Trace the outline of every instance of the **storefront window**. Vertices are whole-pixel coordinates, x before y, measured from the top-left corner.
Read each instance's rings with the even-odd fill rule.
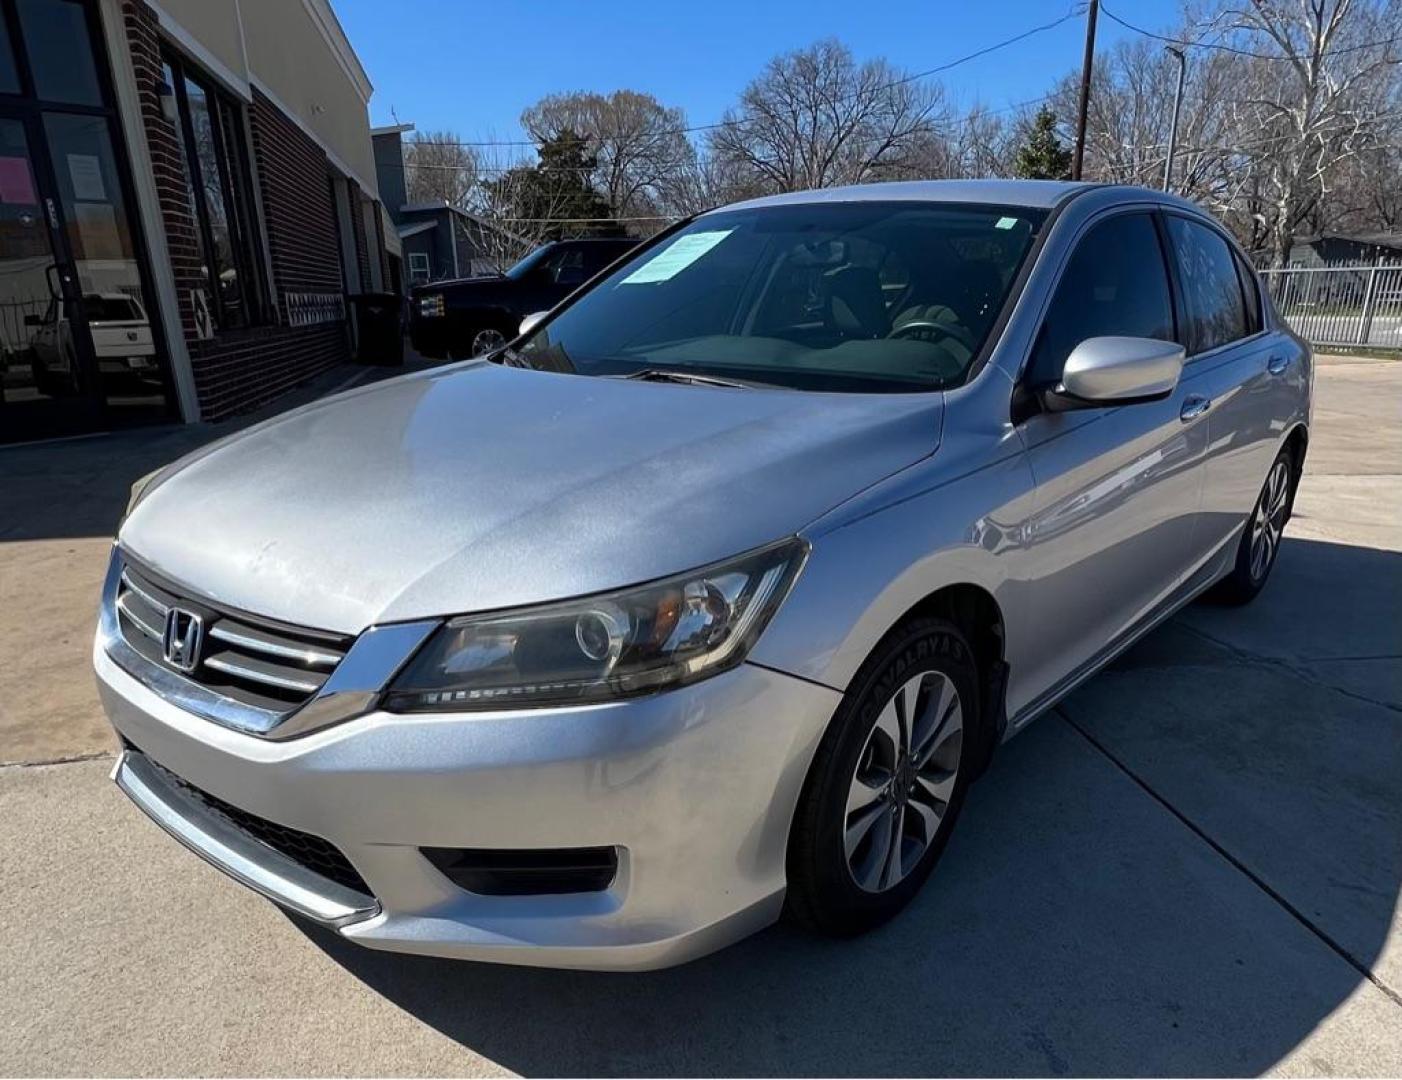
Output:
[[[103,104],[86,11],[83,5],[75,0],[18,0],[18,10],[34,79],[36,95],[39,99],[58,103],[98,106]]]
[[[246,159],[240,144],[242,118],[239,107],[211,85],[186,68],[178,58],[170,57],[165,62],[164,76],[175,109],[177,134],[184,154],[192,208],[199,227],[204,257],[205,290],[213,317],[220,328],[249,326],[261,321],[263,309],[252,229],[247,228],[249,180]]]
[[[20,89],[16,65],[7,27],[4,20],[0,17],[0,93],[19,93]]]

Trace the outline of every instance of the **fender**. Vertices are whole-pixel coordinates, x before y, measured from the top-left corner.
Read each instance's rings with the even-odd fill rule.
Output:
[[[1002,613],[1005,632],[1003,660],[1009,665],[1009,700],[1015,700],[1020,657],[1033,647],[1028,588],[1022,568],[1027,545],[1025,523],[1035,515],[1036,489],[1020,437],[1010,423],[975,431],[949,431],[956,415],[974,417],[990,415],[976,406],[955,409],[953,399],[984,394],[1008,398],[1011,383],[998,368],[989,367],[972,383],[951,395],[937,452],[851,499],[800,532],[812,545],[812,553],[794,589],[750,656],[752,661],[843,691],[878,641],[915,606],[938,590],[954,585],[976,585],[991,595]]]

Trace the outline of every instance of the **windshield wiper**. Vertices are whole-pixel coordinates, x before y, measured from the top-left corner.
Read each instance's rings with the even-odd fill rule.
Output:
[[[646,368],[627,374],[612,377],[628,380],[716,386],[735,388],[752,389],[764,384],[676,370],[664,368]]]

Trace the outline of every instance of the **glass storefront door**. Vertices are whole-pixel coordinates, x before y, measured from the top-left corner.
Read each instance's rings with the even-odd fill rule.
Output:
[[[111,112],[104,66],[95,50],[95,15],[83,0],[0,0],[0,443],[69,435],[172,417],[172,394],[158,323],[152,309]]]
[[[0,372],[0,438],[8,440],[69,434],[92,428],[97,418],[91,346],[79,305],[80,292],[70,261],[58,250],[62,243],[55,202],[40,195],[30,137],[23,120],[0,113]],[[56,217],[47,216],[51,205]]]

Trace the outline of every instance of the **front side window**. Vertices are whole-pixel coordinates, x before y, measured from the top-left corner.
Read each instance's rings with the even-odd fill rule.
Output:
[[[1035,388],[1058,384],[1066,361],[1072,350],[1085,339],[1101,336],[1129,336],[1173,341],[1174,337],[1173,311],[1165,261],[1152,217],[1144,213],[1118,215],[1093,227],[1079,243],[1059,282],[1035,345],[1029,367],[1028,383]]]
[[[1176,215],[1169,215],[1166,221],[1183,288],[1185,312],[1184,344],[1189,356],[1205,352],[1246,336],[1247,328],[1242,292],[1232,252],[1226,240],[1209,227]]]
[[[190,202],[195,214],[201,241],[205,287],[217,325],[223,328],[247,326],[260,321],[263,309],[251,226],[250,187],[245,150],[240,143],[241,113],[239,106],[172,56],[164,65],[165,88],[175,105],[175,130],[184,155]]]
[[[816,390],[860,392],[911,392],[943,388],[962,382],[985,343],[1046,213],[1038,210],[970,205],[861,201],[793,205],[709,213],[624,263],[524,342],[520,358],[533,366],[590,375],[625,375],[660,369]]]

